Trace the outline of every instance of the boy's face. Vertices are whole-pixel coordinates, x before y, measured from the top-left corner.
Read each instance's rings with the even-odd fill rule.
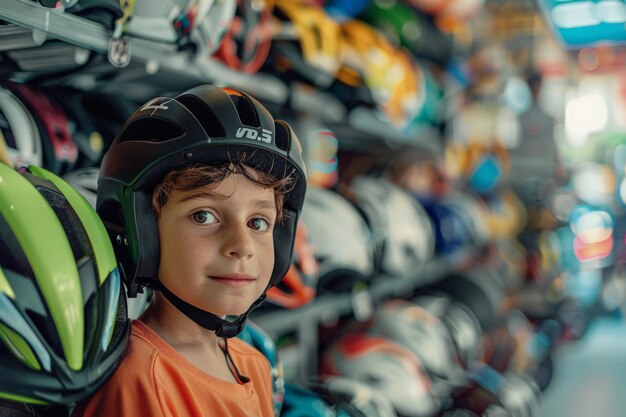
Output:
[[[160,256],[159,277],[162,283],[180,298],[197,307],[217,315],[240,315],[246,311],[268,285],[274,266],[273,230],[277,213],[273,190],[264,188],[237,174],[232,174],[217,186],[189,191],[172,191],[158,218],[161,252]]]

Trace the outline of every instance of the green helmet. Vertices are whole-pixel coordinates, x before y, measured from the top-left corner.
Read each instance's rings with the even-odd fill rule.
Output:
[[[80,400],[93,392],[116,368],[124,353],[129,333],[125,299],[114,253],[105,228],[93,208],[65,181],[43,169],[31,165],[22,175],[0,162],[0,399],[36,404],[69,404]]]
[[[403,2],[396,0],[372,0],[360,18],[382,31],[389,39],[406,48],[419,59],[424,59],[445,66],[450,59],[453,51],[453,41],[451,35],[442,32],[434,22],[432,18],[416,10]]]

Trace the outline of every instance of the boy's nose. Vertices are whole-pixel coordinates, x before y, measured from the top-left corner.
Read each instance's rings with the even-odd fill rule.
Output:
[[[247,227],[245,226],[234,225],[225,230],[224,240],[222,246],[222,254],[227,257],[233,257],[245,259],[246,258],[251,258],[253,254],[252,240]]]

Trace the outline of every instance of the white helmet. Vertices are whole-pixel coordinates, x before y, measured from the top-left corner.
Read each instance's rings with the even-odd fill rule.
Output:
[[[91,206],[95,209],[96,205],[97,185],[99,172],[99,168],[95,167],[87,167],[71,171],[65,174],[63,178],[87,200]]]
[[[0,130],[0,162],[1,162],[9,166],[13,166],[13,163],[7,152],[7,147],[5,139],[1,129]]]
[[[446,326],[452,337],[460,364],[465,368],[475,361],[481,360],[483,356],[482,339],[482,330],[477,318],[468,307],[461,303],[455,301],[443,293],[436,294],[421,295],[411,300],[416,304],[438,317]]]
[[[308,236],[315,249],[319,264],[319,280],[330,280],[338,276],[356,276],[363,279],[369,278],[373,271],[373,256],[374,248],[369,230],[365,222],[354,207],[345,199],[335,192],[325,189],[310,187],[307,191],[301,218],[307,228]]]
[[[454,386],[458,386],[464,383],[463,373],[451,335],[445,325],[438,317],[427,310],[409,301],[399,299],[387,300],[377,307],[367,332],[389,339],[405,347],[418,357],[435,385],[434,392],[442,398],[447,397]]]
[[[195,43],[199,45],[202,53],[209,56],[214,54],[218,49],[232,22],[236,12],[237,4],[237,0],[211,0],[211,6],[205,17],[198,23],[197,30],[193,32],[192,37]]]
[[[127,33],[139,37],[148,38],[163,42],[176,43],[179,37],[174,27],[174,23],[180,16],[184,16],[187,10],[197,2],[193,0],[136,0],[134,6],[133,10],[125,29]],[[201,0],[205,3],[211,3],[213,0]]]
[[[328,403],[334,405],[342,406],[346,404],[357,411],[359,416],[368,417],[398,417],[390,401],[381,393],[373,389],[364,383],[351,378],[340,376],[333,376],[329,377],[309,380],[307,380],[305,386],[318,394]]]
[[[354,193],[356,199],[355,203],[363,213],[374,234],[377,244],[381,245],[379,254],[380,258],[378,268],[382,272],[397,276],[408,276],[415,273],[418,268],[433,257],[435,249],[435,238],[433,225],[422,206],[411,195],[384,179],[364,176],[356,178],[351,182],[350,187]]]
[[[10,159],[15,167],[33,165],[41,167],[43,162],[43,149],[38,128],[32,115],[21,101],[11,92],[7,89],[0,87],[0,129],[2,129],[7,152]]]
[[[501,305],[505,295],[505,288],[499,277],[490,270],[484,267],[479,266],[475,266],[467,270],[456,272],[449,274],[436,284],[436,289],[444,292],[452,298],[468,307],[478,320],[483,331],[487,331],[493,327],[497,321],[500,313]]]
[[[334,342],[326,352],[323,358],[323,373],[329,375],[342,375],[361,382],[383,395],[391,402],[398,414],[409,417],[420,417],[435,416],[440,407],[440,403],[431,390],[431,383],[423,369],[421,362],[411,351],[389,340],[363,333],[357,333],[348,335]]]
[[[540,398],[540,391],[536,383],[531,377],[513,372],[506,372],[501,374],[488,365],[476,363],[475,366],[469,368],[468,374],[476,389],[472,395],[483,396],[480,391],[487,392],[493,396],[492,404],[487,410],[492,409],[496,409],[507,412],[499,415],[505,415],[513,417],[532,417],[538,414]],[[466,404],[472,399],[460,397],[460,404]]]
[[[506,372],[504,375],[505,380],[498,393],[505,408],[510,411],[513,416],[518,417],[532,417],[537,415],[539,410],[540,392],[539,388],[535,382],[529,376],[512,372]]]
[[[236,5],[236,0],[136,0],[132,16],[129,20],[126,30],[129,34],[144,38],[148,38],[167,43],[178,43],[183,37],[187,37],[197,44],[200,50],[205,51],[210,55],[217,49],[235,13]]]

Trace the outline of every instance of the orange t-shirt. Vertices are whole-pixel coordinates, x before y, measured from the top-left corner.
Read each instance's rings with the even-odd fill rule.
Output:
[[[269,363],[263,355],[245,342],[235,337],[228,341],[228,351],[240,374],[249,378],[249,382],[242,384],[224,381],[209,375],[194,366],[141,321],[133,321],[129,345],[125,357],[112,377],[89,398],[78,405],[71,416],[75,417],[118,416],[136,417],[143,416],[204,417],[208,416],[223,417],[273,417],[272,389]]]

